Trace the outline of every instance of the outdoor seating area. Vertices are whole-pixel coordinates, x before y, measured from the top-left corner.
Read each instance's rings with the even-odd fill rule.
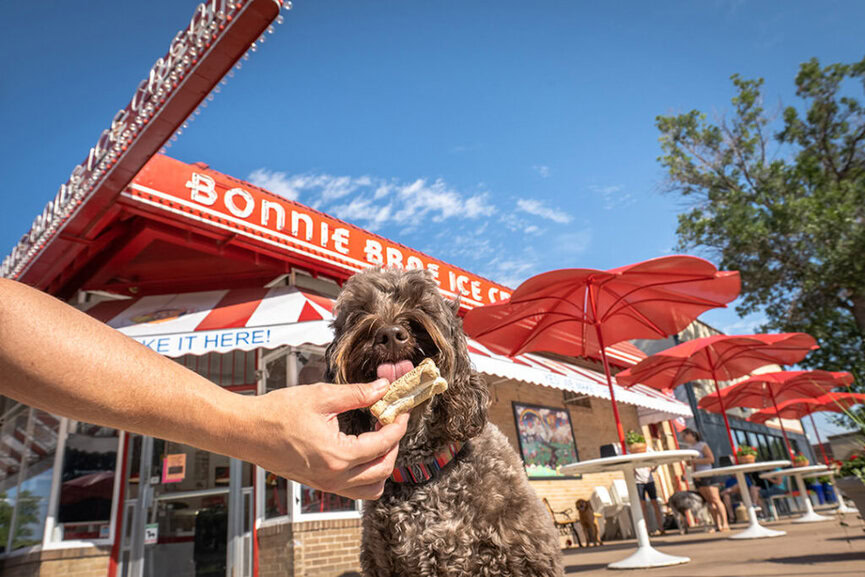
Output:
[[[856,515],[847,514],[820,525],[820,531],[814,531],[814,526],[793,523],[788,519],[766,523],[769,529],[787,533],[783,538],[756,541],[742,540],[731,540],[724,534],[695,530],[686,535],[670,532],[665,536],[653,538],[653,544],[662,549],[692,559],[688,564],[643,570],[645,575],[720,577],[739,575],[775,577],[788,576],[862,576],[865,556],[865,523]],[[594,576],[609,575],[608,565],[626,555],[636,545],[633,540],[606,543],[603,547],[565,551],[565,575]],[[733,532],[745,529],[744,523],[732,527]]]

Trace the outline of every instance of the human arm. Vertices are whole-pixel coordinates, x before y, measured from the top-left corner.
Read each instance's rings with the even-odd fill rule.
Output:
[[[338,413],[370,405],[382,397],[388,387],[385,379],[369,384],[341,385],[319,384],[277,390],[259,397],[234,394],[54,298],[15,281],[0,278],[0,393],[31,406],[70,418],[178,442],[253,462],[279,475],[353,498],[376,499],[393,469],[399,441],[406,429],[407,416],[375,432],[354,436],[340,433],[337,421]]]

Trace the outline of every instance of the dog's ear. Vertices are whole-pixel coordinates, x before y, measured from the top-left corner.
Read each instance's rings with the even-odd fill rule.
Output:
[[[325,350],[325,367],[324,382],[329,383],[336,383],[337,370],[332,361],[335,347],[336,340],[334,338]]]
[[[486,423],[489,400],[489,393],[486,384],[480,376],[472,370],[461,320],[457,313],[459,309],[459,300],[449,302],[451,315],[449,325],[454,352],[453,376],[447,390],[441,396],[438,403],[439,421],[443,424],[445,437],[452,441],[464,441],[479,435]]]

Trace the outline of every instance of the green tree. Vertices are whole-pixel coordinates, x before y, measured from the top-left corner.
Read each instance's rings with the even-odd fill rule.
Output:
[[[768,113],[763,107],[763,81],[731,77],[736,90],[731,113],[712,122],[700,111],[657,118],[663,155],[658,159],[667,172],[669,190],[682,194],[689,206],[678,218],[679,250],[703,249],[724,268],[741,271],[743,300],[737,310],[741,315],[763,310],[768,320],[763,330],[804,331],[817,338],[821,348],[803,361],[805,367],[853,371],[862,390],[865,373],[865,114],[861,97],[865,89],[865,61],[824,66],[814,59],[802,64],[794,82],[800,105],[785,107],[780,115]]]
[[[40,535],[34,535],[32,525],[39,522],[39,497],[26,490],[21,490],[19,497],[15,535],[13,539],[12,550],[42,542]],[[13,514],[13,504],[8,502],[6,493],[0,492],[0,551],[5,550]]]

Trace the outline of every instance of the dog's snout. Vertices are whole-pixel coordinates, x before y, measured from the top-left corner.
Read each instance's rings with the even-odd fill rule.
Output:
[[[375,343],[388,348],[393,352],[395,352],[408,341],[409,337],[408,331],[404,328],[398,325],[391,325],[382,327],[376,331],[375,338]]]

